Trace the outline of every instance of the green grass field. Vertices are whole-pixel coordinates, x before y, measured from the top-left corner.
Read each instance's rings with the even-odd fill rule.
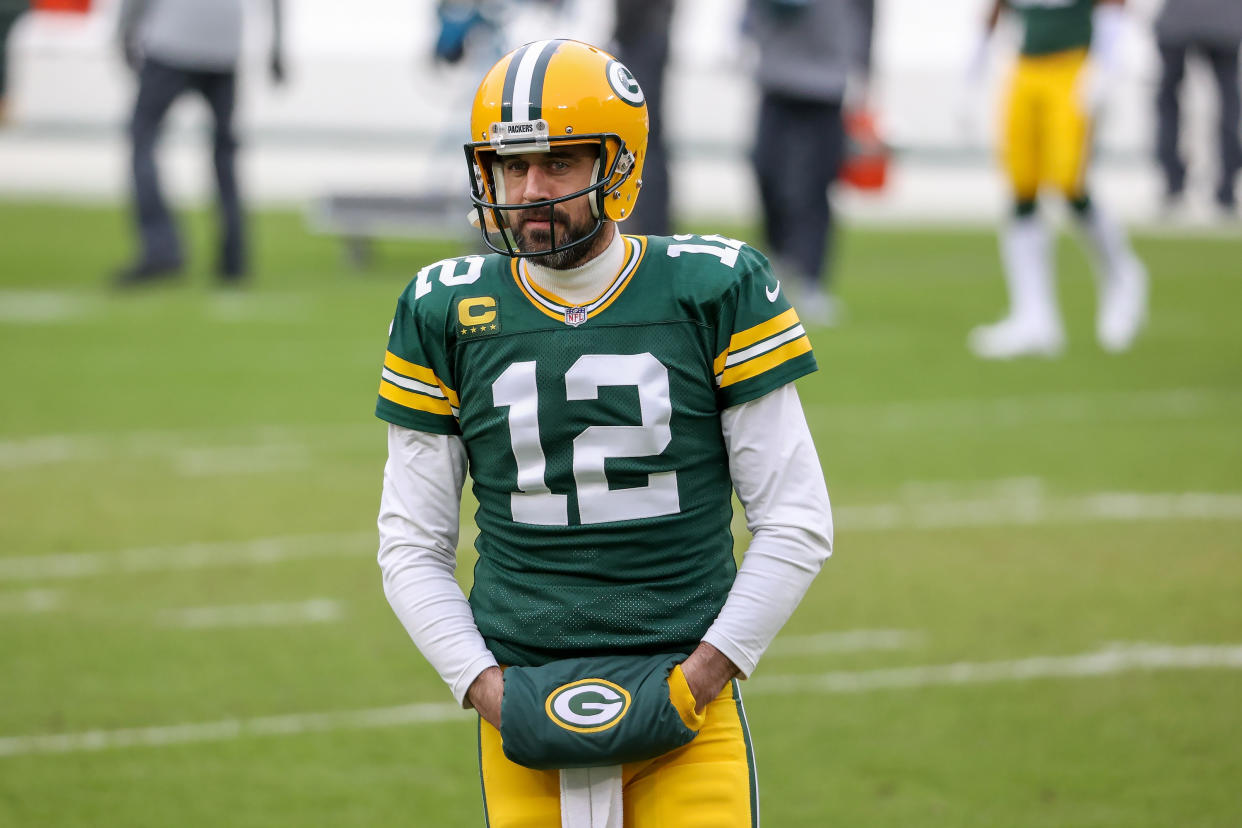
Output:
[[[984,364],[966,354],[966,330],[1001,313],[1003,299],[993,236],[981,231],[848,230],[838,267],[847,323],[811,333],[822,370],[799,385],[829,482],[837,524],[835,555],[745,690],[758,759],[766,826],[1242,826],[1242,325],[1242,238],[1137,238],[1153,276],[1153,317],[1143,340],[1125,356],[1104,355],[1091,338],[1093,294],[1084,256],[1065,238],[1058,256],[1071,345],[1063,360]],[[307,235],[300,215],[272,211],[254,218],[258,281],[241,293],[216,290],[204,263],[180,285],[121,296],[106,289],[105,272],[129,252],[128,222],[119,210],[5,202],[0,214],[0,826],[472,826],[482,824],[472,717],[452,711],[451,697],[405,636],[383,597],[373,551],[385,427],[371,416],[388,323],[399,291],[421,264],[462,251],[458,243],[384,242],[370,271],[350,271],[335,240]],[[210,263],[208,216],[191,220],[196,262]]]

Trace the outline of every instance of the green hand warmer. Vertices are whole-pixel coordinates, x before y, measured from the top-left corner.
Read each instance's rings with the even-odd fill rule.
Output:
[[[501,732],[504,754],[512,761],[537,770],[606,766],[652,758],[689,743],[701,728],[705,715],[695,712],[695,703],[680,667],[685,655],[668,654],[655,656],[615,656],[559,660],[540,667],[511,667],[505,670],[501,717]]]

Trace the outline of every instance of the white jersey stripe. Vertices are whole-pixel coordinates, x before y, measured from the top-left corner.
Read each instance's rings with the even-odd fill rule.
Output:
[[[762,341],[750,347],[732,354],[726,360],[726,366],[731,367],[735,365],[761,355],[781,345],[805,335],[803,325],[799,324],[778,335]]]
[[[439,388],[397,374],[384,367],[382,371],[382,377],[389,382],[400,387],[438,399],[447,399]]]

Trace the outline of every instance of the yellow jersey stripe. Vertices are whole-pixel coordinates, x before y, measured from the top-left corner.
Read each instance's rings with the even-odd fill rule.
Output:
[[[725,367],[729,352],[727,348],[726,350],[720,353],[713,363],[713,376],[720,376]]]
[[[736,351],[797,324],[799,320],[795,309],[791,308],[783,313],[749,329],[734,334],[730,339],[729,350]]]
[[[408,391],[397,386],[385,380],[381,380],[379,391],[380,396],[392,402],[407,408],[414,409],[434,414],[452,416],[452,409],[449,402]]]
[[[805,335],[791,342],[746,362],[725,370],[721,378],[720,387],[723,388],[759,375],[803,354],[811,352],[811,343]]]
[[[384,362],[384,366],[395,372],[420,381],[426,384],[438,386],[444,394],[450,404],[454,407],[460,406],[457,394],[443,383],[430,369],[407,361],[397,356],[390,351],[386,351]]]

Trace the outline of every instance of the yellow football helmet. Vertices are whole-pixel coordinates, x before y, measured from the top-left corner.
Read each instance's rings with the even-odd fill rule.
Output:
[[[650,126],[644,94],[628,69],[614,57],[593,46],[566,38],[531,42],[502,57],[486,74],[476,93],[471,112],[471,142],[464,145],[471,176],[471,196],[483,238],[490,249],[511,256],[543,255],[563,250],[597,235],[606,220],[622,221],[632,215],[639,192]],[[598,145],[599,157],[589,186],[572,194],[536,202],[506,203],[500,164],[501,156],[550,150],[551,145]],[[549,250],[519,251],[508,229],[508,212],[546,207],[587,195],[596,224],[586,236],[562,241],[553,236]]]

